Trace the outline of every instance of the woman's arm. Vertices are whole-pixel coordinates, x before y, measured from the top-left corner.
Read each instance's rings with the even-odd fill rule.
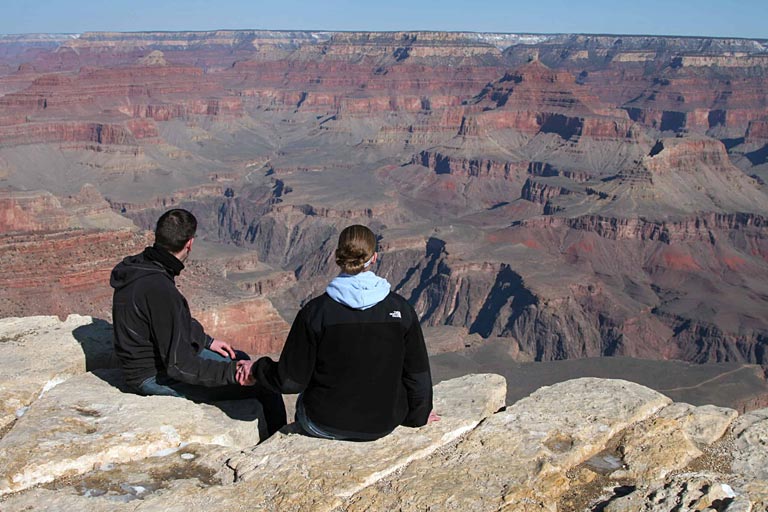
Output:
[[[410,327],[406,333],[405,343],[406,351],[402,378],[407,394],[409,410],[405,420],[401,423],[405,426],[416,427],[426,425],[433,407],[432,383],[427,350],[417,314],[412,312],[413,320]]]
[[[275,363],[270,357],[263,357],[257,360],[251,368],[251,375],[261,385],[278,393],[293,394],[302,392],[308,385],[314,370],[317,346],[315,334],[306,320],[306,312],[302,309],[297,315],[293,323],[278,363]]]

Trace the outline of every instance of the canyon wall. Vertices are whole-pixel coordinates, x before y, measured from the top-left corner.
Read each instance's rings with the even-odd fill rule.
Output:
[[[198,237],[205,245],[178,281],[195,310],[216,333],[259,351],[276,353],[296,310],[337,272],[332,255],[339,230],[351,223],[369,224],[380,237],[381,261],[377,271],[414,305],[428,327],[451,326],[484,338],[501,337],[530,357],[542,360],[612,355],[696,361],[743,361],[765,364],[768,270],[766,222],[768,215],[766,41],[717,38],[404,32],[366,33],[247,31],[87,33],[76,36],[0,36],[0,272],[4,277],[1,315],[79,312],[108,317],[109,290],[104,287],[107,271],[122,257],[140,250],[160,213],[169,207],[188,207],[200,220]],[[27,262],[32,259],[57,268],[51,277]]]

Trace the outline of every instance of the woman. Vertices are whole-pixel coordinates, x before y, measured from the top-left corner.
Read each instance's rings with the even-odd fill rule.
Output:
[[[371,230],[361,225],[352,225],[341,231],[335,256],[342,273],[331,281],[324,294],[313,299],[300,310],[294,321],[278,363],[265,356],[254,363],[242,362],[240,379],[260,384],[280,393],[301,393],[297,402],[296,419],[308,435],[327,439],[369,441],[385,436],[399,425],[417,427],[439,418],[432,414],[432,383],[427,353],[417,314],[404,298],[390,290],[390,284],[371,270],[377,261],[376,238]]]

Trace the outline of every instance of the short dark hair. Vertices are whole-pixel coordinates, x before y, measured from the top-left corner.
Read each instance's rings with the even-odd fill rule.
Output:
[[[197,221],[194,215],[189,211],[182,209],[173,209],[166,212],[158,219],[155,231],[155,244],[173,253],[181,251],[186,243],[195,236],[197,225]]]

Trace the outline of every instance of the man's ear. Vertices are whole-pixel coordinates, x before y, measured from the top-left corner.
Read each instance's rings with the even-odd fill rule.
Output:
[[[195,238],[193,237],[188,240],[188,241],[185,245],[185,247],[188,251],[191,250]]]

